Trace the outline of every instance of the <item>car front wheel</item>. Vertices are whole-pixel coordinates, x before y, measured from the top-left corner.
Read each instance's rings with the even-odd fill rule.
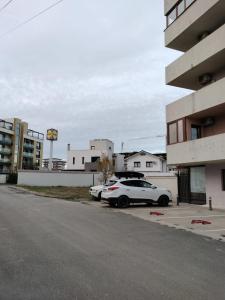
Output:
[[[129,207],[130,203],[129,198],[126,196],[120,196],[117,201],[117,207],[120,208],[125,208]]]
[[[159,206],[164,207],[168,206],[169,204],[169,197],[165,195],[164,195],[160,196],[160,197],[158,201]]]

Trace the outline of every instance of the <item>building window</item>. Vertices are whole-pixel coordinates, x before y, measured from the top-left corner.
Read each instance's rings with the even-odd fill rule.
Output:
[[[222,190],[225,191],[225,169],[223,169],[222,172]]]
[[[152,168],[153,166],[153,162],[148,161],[147,163],[146,161],[146,168]]]
[[[185,141],[184,134],[184,119],[182,119],[177,121],[176,121],[172,123],[168,124],[168,143],[169,145],[177,143],[180,143]]]
[[[201,137],[201,126],[197,125],[192,125],[191,128],[191,140],[193,140],[200,139]]]
[[[171,10],[167,15],[167,27],[171,25],[174,21],[188,9],[190,5],[196,1],[197,0],[181,0],[177,2],[177,3]]]
[[[82,163],[84,166],[85,161],[85,157],[82,157]]]
[[[73,165],[75,165],[75,157],[73,157]]]
[[[141,162],[134,162],[134,167],[136,168],[140,168],[141,166]]]
[[[91,146],[91,150],[95,150],[95,146]]]

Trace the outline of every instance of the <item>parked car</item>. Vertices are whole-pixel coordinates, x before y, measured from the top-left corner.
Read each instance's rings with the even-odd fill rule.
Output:
[[[157,204],[161,206],[167,206],[172,200],[172,194],[169,190],[158,187],[146,181],[138,179],[120,179],[115,181],[112,185],[108,186],[104,186],[101,194],[101,198],[105,201],[109,203],[109,205],[113,207],[124,208],[128,207],[132,203],[140,203],[153,204]]]
[[[94,186],[89,189],[89,193],[92,197],[93,200],[97,201],[101,201],[101,197],[102,193],[104,187],[108,187],[112,185],[117,181],[113,180],[109,180],[109,182],[104,185],[102,185]]]

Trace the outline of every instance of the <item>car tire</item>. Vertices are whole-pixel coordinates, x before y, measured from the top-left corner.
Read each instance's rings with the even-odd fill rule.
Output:
[[[100,201],[101,201],[101,197],[102,193],[101,191],[98,195],[98,196],[97,200]]]
[[[169,197],[165,195],[164,195],[160,196],[160,197],[158,201],[159,206],[163,207],[167,207],[169,204]]]
[[[128,197],[126,196],[120,196],[117,201],[117,207],[120,208],[126,208],[130,206],[130,201]]]
[[[115,200],[110,200],[109,202],[109,206],[113,208],[117,207],[117,201]]]

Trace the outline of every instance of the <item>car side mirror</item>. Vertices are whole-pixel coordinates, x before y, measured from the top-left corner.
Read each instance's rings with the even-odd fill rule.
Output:
[[[157,189],[157,186],[152,185],[151,188],[153,189]]]

